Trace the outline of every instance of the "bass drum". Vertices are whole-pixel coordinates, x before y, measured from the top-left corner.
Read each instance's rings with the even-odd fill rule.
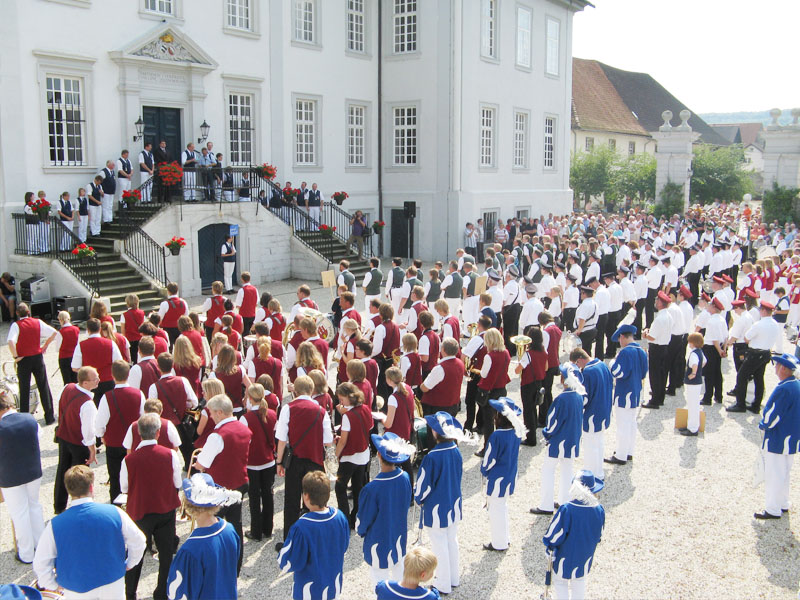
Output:
[[[15,402],[16,409],[19,410],[20,406],[19,397],[19,385],[14,361],[7,361],[2,364],[2,377],[0,377],[0,391],[3,391],[11,395]],[[32,376],[31,379],[29,398],[29,414],[35,414],[40,404],[40,398],[38,390]]]
[[[334,326],[330,318],[326,316],[320,316],[316,321],[318,336],[325,341],[329,343],[333,341],[336,335]]]
[[[562,337],[561,342],[561,350],[562,356],[566,354],[568,360],[569,355],[573,350],[581,345],[580,338],[572,332],[565,332]]]
[[[421,417],[415,417],[413,426],[415,434],[415,442],[416,452],[414,460],[414,465],[419,465],[424,455],[427,451],[427,443],[429,432],[427,423],[425,419]]]

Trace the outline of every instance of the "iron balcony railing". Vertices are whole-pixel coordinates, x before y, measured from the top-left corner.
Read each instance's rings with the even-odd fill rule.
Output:
[[[122,226],[124,250],[125,254],[143,271],[152,279],[164,286],[168,284],[166,268],[166,250],[143,230],[138,224],[131,219],[128,210],[122,209],[118,213],[118,217]]]

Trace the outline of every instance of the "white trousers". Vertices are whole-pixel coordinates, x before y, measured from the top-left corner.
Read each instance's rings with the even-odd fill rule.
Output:
[[[431,549],[438,559],[438,564],[432,584],[440,591],[447,593],[452,592],[452,587],[459,586],[459,554],[457,538],[458,522],[446,528],[424,528],[428,533],[431,544]]]
[[[788,455],[766,452],[765,457],[765,490],[766,512],[775,516],[780,516],[782,509],[786,510],[790,508],[789,494],[790,488],[790,476],[794,455]]]
[[[38,222],[33,224],[26,224],[25,228],[26,230],[26,242],[27,253],[31,255],[37,254],[40,252],[39,245],[39,226]]]
[[[797,327],[800,323],[800,304],[791,304],[787,318],[787,324],[792,327]]]
[[[19,557],[26,562],[33,562],[35,547],[44,529],[43,510],[38,498],[42,480],[41,477],[33,481],[22,485],[1,489],[15,531]]]
[[[553,596],[554,600],[584,600],[586,597],[586,577],[568,579],[564,579],[553,572],[552,579],[554,595]]]
[[[637,408],[623,408],[615,406],[614,409],[616,421],[617,431],[616,450],[614,455],[621,460],[627,460],[627,456],[633,456],[637,429],[637,422],[636,418]]]
[[[93,589],[87,592],[82,593],[64,589],[63,600],[118,600],[125,597],[125,582],[124,577],[110,583]]]
[[[370,566],[370,575],[373,581],[377,585],[380,581],[387,580],[400,582],[403,578],[404,568],[404,557],[400,557],[399,561],[385,569],[382,569],[375,566]]]
[[[605,430],[592,433],[582,432],[581,439],[581,453],[583,457],[583,464],[585,469],[591,471],[596,479],[604,480],[603,462],[604,454],[604,436]]]
[[[234,202],[233,191],[234,190],[225,190],[222,192],[223,196],[223,200],[226,202],[230,203]]]
[[[113,215],[114,195],[106,193],[102,197],[102,223],[108,223],[113,221]]]
[[[320,222],[321,211],[321,207],[309,207],[309,214],[310,218],[318,223]],[[317,231],[317,226],[315,225],[312,227]]]
[[[399,322],[400,309],[401,291],[402,288],[398,287],[399,288],[390,288],[390,302],[394,310],[395,317],[394,320],[395,322]]]
[[[51,226],[49,222],[43,222],[38,224],[39,248],[39,252],[49,252],[50,248],[50,228]]]
[[[87,232],[89,221],[89,216],[78,215],[78,236],[81,242],[85,242],[87,238]]]
[[[444,298],[448,304],[450,310],[450,314],[459,319],[459,315],[461,307],[461,298]]]
[[[224,282],[225,290],[233,290],[232,276],[235,269],[235,262],[223,262],[224,276]]]
[[[487,500],[488,507],[491,543],[492,547],[497,550],[504,550],[508,548],[510,539],[507,496],[502,497],[489,497]]]
[[[72,243],[72,239],[69,232],[73,231],[74,224],[74,220],[72,221],[61,221],[62,224],[66,231],[62,231],[61,238],[59,246],[59,250],[64,251],[71,250]]]
[[[370,304],[373,299],[380,299],[380,294],[377,295],[365,295],[365,310],[368,314],[369,312],[369,308]]]
[[[477,323],[480,314],[479,299],[477,295],[464,299],[462,314],[465,328],[468,324]]]
[[[151,197],[150,193],[151,191],[151,186],[143,187],[142,192],[142,202],[151,202]],[[140,185],[144,186],[152,177],[149,173],[143,171],[140,175]]]
[[[409,322],[411,315],[414,311],[412,308],[402,308],[400,311],[399,318],[396,318],[395,321],[400,324],[406,324]],[[403,335],[401,332],[401,337]]]
[[[88,208],[89,216],[88,216],[90,232],[92,236],[100,235],[101,231],[102,206],[94,206],[90,204]]]
[[[184,188],[183,193],[185,200],[195,200],[196,171],[184,171],[183,176],[183,184]]]
[[[687,429],[695,434],[700,428],[700,413],[702,410],[700,403],[702,399],[704,387],[701,383],[696,385],[684,385],[688,416],[687,421]]]
[[[545,455],[542,470],[541,492],[539,508],[546,511],[550,511],[554,510],[554,495],[555,475],[556,467],[560,467],[559,496],[559,504],[566,504],[569,500],[569,493],[574,473],[574,458],[553,458]]]

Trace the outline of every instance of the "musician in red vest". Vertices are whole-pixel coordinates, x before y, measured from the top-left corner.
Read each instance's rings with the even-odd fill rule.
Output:
[[[69,312],[65,311],[61,311],[57,314],[60,325],[55,341],[59,349],[58,354],[59,369],[61,373],[63,384],[74,383],[78,381],[75,373],[71,367],[71,362],[74,351],[78,343],[80,331],[78,327],[72,324]]]
[[[435,413],[439,411],[444,411],[454,416],[458,414],[460,406],[460,391],[464,373],[464,366],[462,361],[456,357],[459,350],[459,343],[453,338],[445,338],[441,345],[441,356],[438,364],[423,381],[421,388],[423,395],[421,401],[423,412],[423,416]]]
[[[140,340],[138,345],[139,357],[137,364],[132,366],[128,377],[128,385],[132,387],[140,389],[145,395],[149,393],[150,386],[159,379],[160,375],[154,354],[155,350],[155,344],[154,339],[150,336],[143,336]]]
[[[450,315],[450,306],[444,298],[441,298],[434,303],[434,308],[438,314],[442,323],[442,327],[440,333],[440,337],[443,341],[447,336],[457,340],[461,340],[460,325],[457,315]]]
[[[506,387],[510,380],[508,373],[510,362],[510,355],[506,347],[501,333],[495,328],[490,328],[484,335],[484,344],[486,348],[486,352],[480,372],[480,379],[478,383],[479,393],[477,401],[481,415],[483,442],[483,448],[474,455],[483,458],[489,438],[494,430],[494,417],[495,411],[488,402],[489,399],[497,399],[506,395]]]
[[[87,322],[87,329],[88,337],[79,343],[75,350],[71,364],[73,371],[78,372],[80,368],[87,366],[94,367],[99,375],[100,383],[94,390],[94,396],[95,406],[98,406],[101,399],[105,393],[114,387],[114,383],[111,368],[114,361],[124,360],[118,346],[111,340],[100,336],[101,321],[91,317]]]
[[[296,354],[298,348],[305,339],[302,333],[299,329],[299,325],[303,318],[299,313],[294,321],[295,330],[289,339],[285,351],[283,359],[284,365],[287,370],[287,375],[290,382],[294,382],[297,376],[297,368],[295,364]]]
[[[192,320],[189,316],[185,315],[178,318],[178,328],[180,332],[180,336],[186,337],[191,343],[193,349],[201,361],[201,369],[205,369],[207,365],[206,360],[206,347],[202,333],[196,329]]]
[[[373,344],[370,341],[362,338],[356,344],[355,358],[359,360],[364,364],[366,372],[366,379],[372,387],[373,396],[377,395],[377,382],[379,375],[379,368],[377,363],[372,357]]]
[[[290,321],[294,321],[296,316],[301,313],[301,309],[308,308],[315,310],[319,310],[317,303],[310,298],[311,292],[308,285],[304,284],[298,287],[297,294],[298,301],[293,305],[290,314]]]
[[[124,458],[119,476],[122,492],[127,494],[126,512],[148,539],[152,538],[159,556],[159,567],[156,587],[152,595],[155,600],[165,600],[167,596],[166,584],[173,555],[176,549],[176,518],[175,509],[181,506],[177,491],[182,485],[181,470],[177,454],[157,444],[161,428],[161,420],[156,414],[145,414],[138,419],[137,426],[141,441],[131,454]],[[125,574],[126,596],[128,600],[135,600],[143,562],[143,560]]]
[[[555,323],[552,316],[548,311],[542,311],[539,315],[538,320],[543,332],[543,337],[546,343],[545,349],[548,355],[548,367],[543,385],[545,392],[543,401],[538,406],[538,422],[539,426],[544,427],[546,422],[547,414],[552,403],[552,386],[556,377],[560,375],[559,365],[560,343],[563,332]]]
[[[242,285],[238,291],[234,304],[243,320],[243,330],[245,335],[249,335],[255,318],[256,310],[259,298],[259,294],[257,288],[250,283],[251,277],[250,272],[244,271],[240,277]]]
[[[30,317],[30,310],[27,304],[19,303],[16,309],[17,321],[11,324],[8,332],[7,341],[10,352],[16,364],[19,384],[19,392],[20,412],[25,413],[29,412],[30,383],[31,374],[35,379],[45,417],[45,423],[49,425],[55,421],[52,399],[43,355],[49,344],[55,339],[57,331],[39,319]]]
[[[300,338],[296,346],[292,343],[287,347],[285,357],[285,364],[289,369],[293,369],[296,374],[296,351],[300,344],[304,342],[309,342],[313,344],[320,353],[325,367],[327,368],[328,360],[329,347],[327,342],[319,337],[317,327],[314,320],[306,317],[301,320],[299,324],[299,328]],[[292,342],[296,339],[293,337]]]
[[[173,356],[168,353],[163,353],[156,358],[161,378],[152,384],[148,392],[148,398],[160,398],[165,411],[165,418],[173,423],[181,436],[180,452],[183,456],[185,468],[188,468],[193,450],[193,440],[185,432],[181,434],[182,429],[181,424],[188,408],[195,408],[198,404],[198,400],[191,383],[184,377],[173,375]]]
[[[272,339],[279,344],[281,344],[284,331],[286,327],[286,320],[282,312],[282,308],[280,302],[274,298],[269,301],[268,308],[269,311],[264,321],[267,325],[269,334]]]
[[[387,414],[384,423],[385,433],[393,433],[409,443],[416,410],[414,393],[410,386],[404,381],[400,368],[392,367],[386,372],[387,384],[394,390],[387,400]],[[414,484],[414,475],[410,458],[399,465],[408,475],[413,490]]]
[[[419,316],[423,311],[428,311],[428,306],[423,302],[425,294],[424,288],[420,286],[415,286],[411,292],[411,299],[412,303],[409,315],[408,322],[401,326],[406,331],[415,335],[418,341],[423,333],[423,327],[419,322]]]
[[[379,372],[377,387],[377,395],[387,398],[391,392],[385,381],[386,371],[393,366],[393,352],[400,349],[400,331],[398,326],[393,320],[395,311],[390,303],[383,303],[380,308],[379,313],[382,319],[381,324],[376,327],[373,342],[372,356],[378,364]]]
[[[129,308],[121,316],[122,331],[124,336],[129,342],[131,361],[135,365],[138,358],[138,343],[142,336],[138,328],[144,323],[145,317],[145,312],[139,309],[139,297],[135,294],[128,294],[125,299],[126,305]]]
[[[273,382],[274,392],[278,399],[282,400],[283,396],[283,366],[282,362],[271,354],[272,350],[272,340],[267,336],[258,336],[256,344],[258,355],[246,362],[246,373],[250,380],[255,381],[262,375],[266,374],[270,376]]]
[[[157,356],[162,353],[169,351],[169,339],[165,331],[158,326],[155,322],[156,321],[160,322],[160,317],[155,313],[151,313],[149,316],[149,320],[142,325],[139,330],[142,335],[152,337],[154,344],[154,356]]]
[[[478,320],[476,334],[470,338],[463,350],[463,356],[470,359],[470,371],[466,373],[467,379],[467,385],[464,399],[466,410],[466,415],[463,429],[471,431],[482,431],[482,414],[478,414],[476,419],[477,400],[479,392],[478,384],[480,380],[480,373],[486,353],[486,347],[484,343],[484,335],[491,327],[491,318],[483,314]]]
[[[301,505],[302,479],[309,472],[317,470],[322,472],[324,459],[324,446],[334,443],[329,415],[311,396],[315,385],[309,376],[299,376],[294,383],[294,399],[281,408],[276,429],[277,450],[276,459],[278,476],[285,477],[283,535],[285,540],[291,526],[300,518]],[[291,458],[284,463],[284,459],[288,456],[287,445],[291,448]],[[276,546],[276,551],[280,551],[283,545],[280,541]]]
[[[237,420],[233,415],[233,405],[226,395],[216,395],[208,401],[207,407],[215,424],[214,431],[209,436],[196,462],[198,470],[208,473],[216,483],[228,489],[246,493],[248,489],[247,467],[252,433],[248,427]],[[242,505],[241,501],[223,508],[217,514],[232,524],[241,541],[243,537],[241,515]],[[240,571],[243,556],[241,544],[239,550],[238,570]]]
[[[419,322],[422,329],[422,333],[419,338],[418,351],[421,363],[423,381],[438,362],[440,351],[440,340],[437,334],[433,329],[434,323],[434,319],[433,314],[428,311],[422,311],[419,315]]]
[[[125,361],[115,361],[112,366],[112,374],[115,386],[104,395],[100,402],[95,420],[95,430],[96,436],[102,438],[107,450],[106,458],[110,489],[110,497],[113,502],[120,493],[120,467],[127,452],[122,443],[128,427],[138,419],[144,412],[145,396],[138,388],[130,387],[127,383],[130,367]]]
[[[210,343],[214,332],[216,322],[225,312],[224,304],[226,299],[222,294],[224,287],[222,282],[218,281],[214,281],[211,286],[212,292],[212,296],[206,299],[199,312],[205,313],[206,317],[204,325],[206,336]]]
[[[177,451],[181,443],[181,438],[174,424],[161,416],[163,412],[163,403],[157,398],[150,398],[145,401],[144,410],[144,414],[154,414],[159,417],[161,424],[161,428],[157,440],[158,444],[168,449]],[[129,427],[123,439],[122,444],[128,454],[134,451],[142,440],[138,430],[136,422],[134,422]]]
[[[340,295],[340,306],[342,311],[341,322],[349,318],[354,319],[361,328],[362,321],[361,316],[355,308],[354,309],[355,295],[351,292],[345,292]]]
[[[253,333],[258,338],[263,336],[267,336],[271,338],[271,350],[270,355],[279,361],[283,361],[284,355],[284,348],[282,342],[282,329],[280,337],[276,339],[272,334],[273,330],[269,328],[269,318],[267,321],[254,323],[253,328]],[[247,350],[245,357],[245,362],[250,361],[256,356],[258,350],[256,345],[251,345]]]
[[[161,321],[160,325],[166,332],[169,338],[170,349],[179,334],[178,323],[179,316],[188,315],[189,310],[186,302],[178,296],[179,289],[178,284],[170,281],[167,285],[167,290],[168,296],[166,300],[162,301],[157,314],[161,317]]]
[[[99,377],[96,369],[90,366],[79,368],[77,375],[78,383],[64,386],[58,402],[58,426],[55,434],[59,444],[59,457],[54,488],[54,510],[57,515],[66,509],[68,496],[64,481],[64,476],[68,469],[75,465],[89,465],[96,462],[96,451],[94,423],[97,411],[95,404],[92,402],[93,394],[99,383]]]

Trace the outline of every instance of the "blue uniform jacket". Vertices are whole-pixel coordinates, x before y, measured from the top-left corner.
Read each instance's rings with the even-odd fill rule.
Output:
[[[552,458],[578,458],[582,426],[582,417],[584,397],[576,391],[566,390],[554,398],[547,415],[547,426],[541,431],[548,444],[548,455]]]
[[[409,475],[397,467],[393,472],[380,473],[361,490],[359,497],[359,507],[356,523],[356,532],[364,538],[363,547],[364,559],[368,564],[377,568],[386,569],[395,564],[406,554],[407,532],[407,520],[411,487]]]
[[[461,484],[463,467],[461,454],[454,441],[446,441],[438,444],[425,456],[419,468],[415,491],[415,500],[421,507],[422,524],[426,527],[445,528],[462,519],[462,499]]]
[[[590,433],[598,432],[607,429],[610,423],[612,402],[613,384],[613,378],[611,372],[604,362],[595,358],[590,361],[583,370],[584,386],[587,393],[587,399],[583,412],[583,431]]]
[[[582,578],[589,573],[597,544],[600,542],[605,522],[605,513],[602,505],[589,506],[578,500],[572,500],[568,503],[561,505],[555,514],[542,541],[548,549],[553,552],[553,571],[564,579]]]
[[[792,376],[778,383],[772,392],[763,410],[762,417],[759,427],[764,430],[764,437],[762,447],[771,453],[790,455],[800,452],[800,382]]]
[[[648,358],[646,353],[637,343],[633,342],[621,349],[611,366],[611,372],[616,382],[613,398],[614,405],[623,408],[635,408],[639,406],[643,380],[648,374]]]
[[[514,493],[516,479],[517,475],[519,450],[521,441],[513,428],[495,430],[490,436],[481,466],[481,474],[487,478],[487,495],[497,498],[508,496]]]
[[[419,586],[414,590],[401,587],[399,582],[385,581],[379,582],[375,589],[376,595],[376,600],[440,600],[440,593],[435,588],[429,589]]]

